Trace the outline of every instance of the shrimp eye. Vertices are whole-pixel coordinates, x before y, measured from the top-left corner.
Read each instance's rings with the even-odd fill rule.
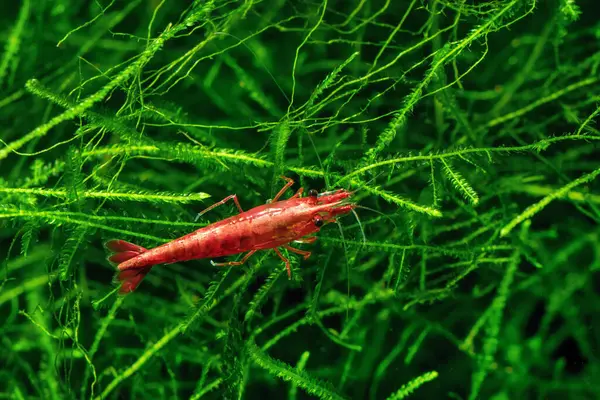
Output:
[[[323,226],[324,222],[321,218],[318,217],[314,219],[314,223],[316,227],[320,227]]]
[[[312,197],[317,197],[318,195],[318,191],[315,189],[310,189],[308,193],[309,196]]]

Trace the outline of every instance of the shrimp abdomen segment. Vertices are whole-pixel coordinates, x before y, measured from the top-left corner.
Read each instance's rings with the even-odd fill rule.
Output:
[[[300,237],[289,217],[289,210],[279,205],[267,204],[200,229],[190,234],[150,250],[142,256],[146,259],[144,263],[160,264],[197,259],[221,257],[256,250],[260,250],[272,248],[285,244]]]
[[[252,250],[254,246],[254,242],[251,234],[246,234],[238,229],[225,229],[211,226],[200,230],[147,251],[131,261],[131,265],[124,265],[125,268],[141,268],[149,265],[166,264],[191,260],[226,256],[246,251]]]

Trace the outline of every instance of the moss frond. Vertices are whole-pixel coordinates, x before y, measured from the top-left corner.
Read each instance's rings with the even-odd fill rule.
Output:
[[[345,399],[337,393],[330,384],[323,382],[316,378],[311,376],[305,371],[293,368],[279,360],[274,359],[264,352],[254,343],[250,341],[246,345],[246,350],[250,358],[260,367],[266,370],[270,373],[303,389],[308,393],[322,399],[332,400],[337,399]]]
[[[474,205],[477,205],[479,202],[479,197],[475,191],[468,182],[464,179],[460,173],[456,170],[447,162],[443,159],[440,159],[444,166],[443,170],[445,174],[459,192]]]
[[[0,60],[0,89],[5,85],[6,78],[9,73],[14,76],[18,63],[17,57],[23,40],[23,36],[27,33],[26,26],[27,19],[30,17],[31,4],[31,0],[24,0],[19,11],[18,17],[14,24],[14,26],[5,44],[4,54]],[[8,86],[13,86],[10,82]],[[8,70],[12,68],[12,72]]]
[[[501,236],[507,236],[512,230],[512,229],[524,221],[527,220],[540,211],[555,199],[565,196],[568,193],[574,188],[580,185],[594,180],[600,173],[600,168],[599,168],[591,172],[583,175],[560,188],[550,193],[537,203],[531,205],[502,228],[501,232]]]
[[[431,371],[424,374],[412,380],[401,388],[395,393],[387,398],[387,400],[397,400],[409,397],[412,393],[414,391],[424,384],[437,378],[439,374],[435,371]]]

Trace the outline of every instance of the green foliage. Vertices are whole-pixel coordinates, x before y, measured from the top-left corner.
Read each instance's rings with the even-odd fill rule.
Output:
[[[2,249],[0,268],[0,398],[35,399],[242,399],[265,398],[381,399],[428,398],[486,399],[593,398],[600,392],[598,341],[600,246],[600,94],[600,31],[596,2],[589,0],[503,0],[483,2],[456,0],[193,1],[171,0],[23,1],[7,2],[0,19],[0,214]],[[283,185],[282,174],[298,182],[283,196],[287,198],[300,187],[325,191],[342,188],[354,191],[359,221],[350,214],[323,228],[314,244],[291,244],[312,254],[308,260],[284,249],[292,264],[292,280],[274,251],[257,251],[243,267],[217,267],[202,259],[155,266],[133,294],[119,297],[103,242],[117,238],[152,248],[238,212],[229,202],[194,221],[197,212],[235,192],[244,210],[266,203]]]
[[[321,399],[333,400],[345,398],[335,392],[333,388],[304,372],[300,369],[295,370],[281,361],[275,360],[263,352],[251,340],[247,344],[247,351],[251,359],[258,365],[274,375],[285,381],[291,382],[295,385],[303,388],[309,393]]]
[[[398,400],[403,399],[407,397],[414,391],[418,388],[425,383],[434,379],[438,377],[438,373],[435,371],[431,371],[420,376],[412,380],[408,383],[404,385],[396,392],[389,397],[388,396],[388,400]]]

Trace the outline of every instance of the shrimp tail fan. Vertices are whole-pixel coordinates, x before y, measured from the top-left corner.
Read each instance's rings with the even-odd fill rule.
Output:
[[[125,294],[133,292],[150,270],[153,266],[145,266],[141,267],[133,266],[128,266],[123,263],[134,258],[147,251],[145,248],[122,240],[110,240],[105,243],[104,247],[112,253],[107,259],[112,265],[117,267],[118,270],[115,275],[114,280],[115,284],[120,285],[119,294]]]

